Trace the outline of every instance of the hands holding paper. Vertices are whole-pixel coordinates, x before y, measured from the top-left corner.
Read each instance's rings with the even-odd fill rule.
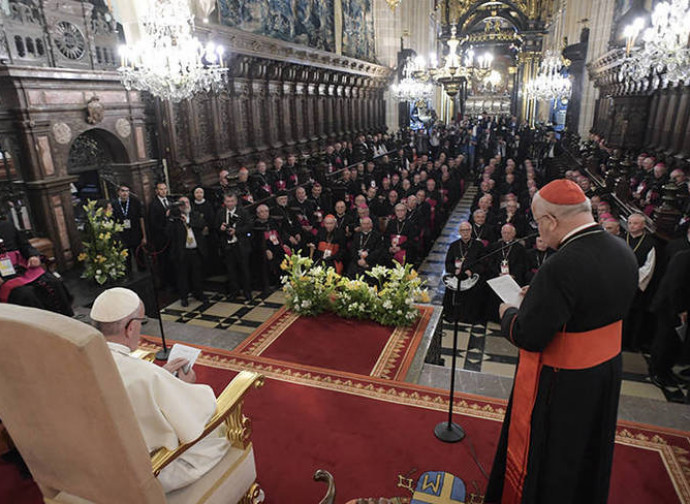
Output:
[[[500,304],[499,309],[499,320],[503,318],[505,311],[510,308],[517,308],[520,306],[504,302]],[[521,288],[519,293],[520,301],[524,298],[530,286],[526,286]]]
[[[169,361],[162,367],[171,373],[174,374],[181,380],[188,383],[196,383],[196,376],[193,368],[189,367],[187,372],[184,371],[185,366],[189,365],[189,360],[185,358],[178,358]]]

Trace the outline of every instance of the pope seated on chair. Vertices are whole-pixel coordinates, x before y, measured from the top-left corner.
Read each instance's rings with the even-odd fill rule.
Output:
[[[135,292],[124,288],[113,288],[105,291],[97,297],[89,315],[104,336],[120,373],[149,452],[164,447],[173,451],[179,444],[193,441],[201,435],[207,423],[216,411],[216,399],[210,386],[195,383],[196,377],[191,367],[185,374],[184,367],[188,362],[183,359],[176,359],[161,367],[130,355],[139,346],[141,323],[145,320],[143,303]],[[169,492],[194,482],[210,470],[224,457],[230,445],[225,437],[219,437],[217,430],[191,447],[161,471],[158,478],[165,491]]]

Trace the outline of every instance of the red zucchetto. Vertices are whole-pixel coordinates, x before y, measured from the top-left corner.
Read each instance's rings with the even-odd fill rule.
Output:
[[[579,185],[572,181],[565,179],[559,179],[551,182],[546,185],[538,191],[539,196],[549,203],[560,205],[574,205],[582,203],[586,201],[586,197]]]

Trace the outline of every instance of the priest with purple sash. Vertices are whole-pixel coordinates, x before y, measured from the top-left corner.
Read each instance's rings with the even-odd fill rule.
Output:
[[[10,221],[0,221],[0,302],[9,303],[49,310],[69,316],[73,316],[70,297],[62,282],[51,273],[45,271],[41,265],[40,254],[28,241],[24,235],[17,230]]]

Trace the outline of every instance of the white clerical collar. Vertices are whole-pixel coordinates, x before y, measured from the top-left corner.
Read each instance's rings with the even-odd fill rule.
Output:
[[[131,351],[129,347],[126,346],[121,344],[108,341],[107,340],[107,344],[111,351],[125,355],[130,355]]]
[[[592,227],[597,226],[597,222],[594,222],[590,223],[584,224],[575,228],[565,235],[561,240],[559,244],[559,245],[563,243],[569,239],[571,237],[577,233],[585,229]]]

